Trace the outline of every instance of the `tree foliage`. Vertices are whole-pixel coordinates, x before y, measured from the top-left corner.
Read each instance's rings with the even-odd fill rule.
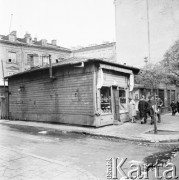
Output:
[[[168,84],[169,82],[165,69],[163,68],[162,67],[161,63],[155,64],[149,63],[151,64],[148,64],[145,68],[144,66],[136,77],[135,75],[135,83],[144,85],[144,87],[152,89],[157,89],[159,84],[162,83]]]
[[[174,83],[179,82],[179,40],[177,40],[174,44],[174,45],[169,48],[165,54],[164,57],[163,61],[161,62],[166,70],[167,74],[168,74],[168,78]]]
[[[164,59],[158,63],[156,64],[151,64],[151,63],[141,69],[140,73],[135,77],[135,83],[141,84],[145,86],[145,87],[149,87],[155,89],[157,88],[158,84],[162,83],[169,84],[178,84],[179,82],[179,40],[177,40],[166,52],[164,55]]]

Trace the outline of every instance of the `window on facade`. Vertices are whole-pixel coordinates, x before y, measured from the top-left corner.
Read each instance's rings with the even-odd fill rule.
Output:
[[[49,56],[42,56],[42,64],[44,65],[48,65],[49,63]]]
[[[174,100],[175,102],[175,90],[172,90],[171,93],[171,100]]]
[[[16,53],[14,52],[8,52],[8,62],[11,63],[16,63]]]
[[[27,54],[27,64],[31,66],[29,67],[33,67],[34,65],[34,56],[31,54]]]
[[[101,108],[102,114],[108,114],[112,112],[111,109],[111,91],[110,87],[102,87],[100,91],[101,99]]]
[[[123,89],[120,89],[119,92],[119,110],[120,112],[124,111],[124,113],[127,109],[126,93],[127,92]]]

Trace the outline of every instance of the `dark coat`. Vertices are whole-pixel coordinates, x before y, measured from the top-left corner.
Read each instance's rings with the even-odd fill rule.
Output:
[[[176,104],[177,104],[177,108],[179,109],[179,99]]]
[[[176,110],[177,108],[177,107],[176,103],[172,102],[170,106],[171,106],[172,110]]]
[[[151,100],[149,100],[148,103],[147,112],[151,117],[154,116],[154,110],[152,106],[155,105],[155,102]]]
[[[146,116],[148,104],[143,98],[142,100],[140,100],[138,104],[138,108],[140,115],[141,118]]]

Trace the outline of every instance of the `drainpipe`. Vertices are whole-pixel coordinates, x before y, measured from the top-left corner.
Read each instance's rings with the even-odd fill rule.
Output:
[[[52,75],[52,68],[51,55],[49,55],[49,66],[50,64],[49,68],[49,72],[50,78],[54,77]]]
[[[5,84],[4,71],[3,60],[1,60],[2,68],[3,79],[4,85],[4,105],[3,102],[1,107],[2,109],[1,108],[3,118],[6,118],[6,114],[5,109],[7,107],[6,104],[6,89]],[[3,97],[2,96],[2,98],[3,98]]]
[[[51,55],[49,55],[49,71],[50,79],[55,80],[56,78],[56,77],[52,75],[52,66]]]

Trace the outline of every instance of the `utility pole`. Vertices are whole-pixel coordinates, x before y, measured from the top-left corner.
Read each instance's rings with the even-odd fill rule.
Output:
[[[156,93],[157,87],[156,89],[157,86],[155,81],[154,97],[154,134],[157,134],[158,133],[157,126],[157,117],[158,105],[156,97],[157,94]]]
[[[147,25],[148,39],[148,61],[146,59],[145,63],[146,61],[146,70],[147,68],[147,62],[151,63],[150,62],[151,60],[151,56],[150,41],[150,28],[149,13],[149,0],[146,0],[147,17]],[[157,128],[156,115],[157,117],[155,110],[157,108],[156,93],[155,91],[154,94],[154,104],[155,102],[154,109],[154,134],[157,134]],[[156,89],[155,90],[156,92]]]
[[[147,70],[148,57],[144,57],[144,61],[146,64],[146,72]]]
[[[146,0],[147,16],[147,25],[148,39],[148,61],[150,62],[151,55],[150,50],[151,52],[150,47],[150,28],[149,15],[149,5],[148,0]]]

